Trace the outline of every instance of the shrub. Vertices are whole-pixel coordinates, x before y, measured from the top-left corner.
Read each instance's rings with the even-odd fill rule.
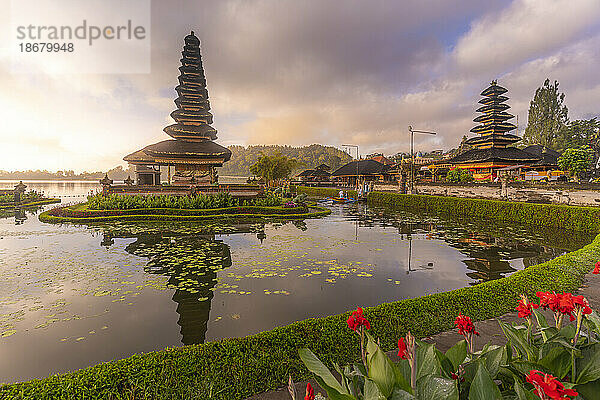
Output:
[[[465,183],[472,182],[474,179],[472,174],[470,171],[463,169],[456,168],[454,169],[449,171],[446,177],[446,180],[450,182],[457,183]]]
[[[91,210],[117,210],[138,209],[157,208],[180,209],[214,209],[232,207],[236,207],[246,205],[269,206],[277,206],[282,204],[281,197],[271,195],[261,198],[242,200],[233,197],[228,193],[223,192],[215,194],[199,194],[190,196],[154,195],[148,196],[140,195],[128,196],[130,195],[110,194],[106,195],[98,194],[88,196],[88,205]]]

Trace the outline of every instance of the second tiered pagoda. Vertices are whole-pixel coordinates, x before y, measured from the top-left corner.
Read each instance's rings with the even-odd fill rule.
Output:
[[[176,123],[165,127],[164,131],[174,139],[166,140],[147,146],[123,158],[126,162],[136,165],[136,184],[141,185],[161,185],[160,166],[174,167],[172,185],[204,185],[218,183],[218,178],[215,167],[221,166],[231,158],[231,151],[213,142],[217,138],[216,131],[212,126],[213,118],[210,107],[200,52],[200,42],[193,31],[184,40],[178,85],[176,89],[178,96],[175,102],[177,109],[170,114]]]
[[[480,135],[465,141],[474,148],[458,155],[446,161],[455,167],[472,171],[476,180],[495,179],[498,169],[514,165],[529,164],[540,160],[535,155],[511,146],[522,139],[518,136],[508,133],[517,127],[508,121],[515,117],[507,112],[510,107],[506,102],[509,98],[505,94],[507,89],[492,81],[490,86],[480,93],[483,98],[478,102],[483,105],[476,110],[483,114],[473,120],[480,124],[472,128],[471,132]]]

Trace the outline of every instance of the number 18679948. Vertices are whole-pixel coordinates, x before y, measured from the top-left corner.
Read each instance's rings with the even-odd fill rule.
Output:
[[[40,42],[36,42],[32,43],[28,42],[26,43],[19,43],[19,48],[22,53],[30,53],[30,52],[34,53],[49,52],[47,53],[56,52],[74,52],[74,43],[62,43]]]

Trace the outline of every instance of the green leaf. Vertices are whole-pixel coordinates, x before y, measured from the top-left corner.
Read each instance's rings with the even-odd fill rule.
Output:
[[[370,379],[366,379],[364,389],[364,400],[386,400],[387,396],[384,395],[380,390],[378,384]]]
[[[355,371],[359,374],[363,376],[367,376],[367,372],[364,365],[363,364],[359,364],[355,363],[353,365]]]
[[[482,362],[479,363],[476,373],[469,390],[469,400],[502,400],[502,396],[499,389],[492,379]]]
[[[582,359],[577,359],[576,364],[577,377],[575,381],[578,384],[582,384],[600,379],[600,342],[592,345],[584,347],[582,350]]]
[[[410,379],[411,371],[409,363],[407,360],[402,360],[398,363],[392,363],[394,368],[395,378],[396,387],[401,389],[407,392],[412,393],[412,389],[410,385]]]
[[[549,328],[550,327],[544,314],[538,310],[536,309],[532,309],[532,311],[535,317],[539,327],[541,328],[540,330],[542,337],[543,341],[546,342],[548,338],[548,335],[545,328]]]
[[[334,369],[337,371],[341,378],[341,385],[346,393],[351,393],[350,391],[350,387],[345,374],[340,367],[336,362],[333,362]]]
[[[396,377],[392,363],[385,354],[374,341],[371,335],[368,335],[367,347],[368,359],[368,375],[378,386],[380,390],[386,398],[391,394],[395,385]]]
[[[527,361],[519,360],[515,360],[509,365],[516,370],[521,374],[526,375],[528,374],[530,370],[537,370],[541,371],[545,373],[551,373],[547,368],[537,363]]]
[[[457,371],[459,365],[465,361],[467,354],[467,345],[466,340],[463,339],[446,351],[445,355],[451,362],[453,366],[454,371]]]
[[[520,353],[527,356],[528,360],[535,360],[534,352],[532,348],[527,342],[526,333],[516,329],[500,320],[498,322],[505,335],[512,345],[518,349]]]
[[[442,375],[446,377],[446,378],[450,378],[452,373],[456,371],[451,361],[441,352],[436,349],[435,351],[436,357],[440,366],[440,369],[442,373]]]
[[[316,375],[320,378],[326,386],[335,390],[339,393],[346,393],[340,384],[335,378],[328,368],[320,361],[314,353],[308,349],[304,348],[299,350],[299,354],[302,361],[309,371]]]
[[[534,308],[532,311],[534,315],[539,326],[543,328],[546,328],[550,326],[545,315],[540,311],[539,310]]]
[[[348,394],[343,394],[341,393],[337,390],[327,385],[323,379],[319,376],[314,377],[317,382],[326,392],[329,400],[356,400],[355,398]]]
[[[586,400],[592,400],[597,398],[600,391],[600,380],[594,380],[596,381],[591,381],[584,384],[578,384],[573,387],[578,393],[580,397]]]
[[[423,377],[417,381],[417,391],[419,400],[459,400],[459,394],[457,385],[455,380],[447,379],[430,375]]]
[[[416,353],[416,360],[417,370],[416,377],[417,381],[422,377],[428,375],[440,375],[441,373],[439,363],[436,356],[434,344],[426,344],[424,343],[417,348]]]
[[[571,366],[571,352],[566,349],[562,347],[553,347],[540,361],[539,359],[539,364],[545,367],[556,377],[562,380],[569,371]]]
[[[519,380],[515,379],[514,384],[514,389],[518,400],[531,400],[540,399],[536,396],[531,392],[526,390]]]
[[[391,398],[390,396],[389,400],[416,400],[416,397],[409,393],[403,390],[396,388],[392,393]]]
[[[589,321],[593,324],[595,333],[596,333],[600,335],[600,318],[595,310],[590,314],[585,317]]]
[[[498,347],[489,351],[481,356],[485,363],[486,368],[492,378],[495,378],[497,374],[502,360],[505,353],[504,347]]]

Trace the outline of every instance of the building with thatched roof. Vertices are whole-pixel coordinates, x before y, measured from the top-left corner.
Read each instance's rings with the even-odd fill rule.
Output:
[[[319,181],[321,182],[330,180],[332,174],[328,172],[330,167],[325,164],[321,164],[314,169],[308,169],[301,172],[296,176],[302,181],[310,181],[314,182]]]
[[[386,179],[390,167],[372,159],[368,159],[364,160],[356,160],[342,166],[332,173],[332,179],[339,183],[345,184],[351,186],[355,186],[359,182],[381,181]]]

